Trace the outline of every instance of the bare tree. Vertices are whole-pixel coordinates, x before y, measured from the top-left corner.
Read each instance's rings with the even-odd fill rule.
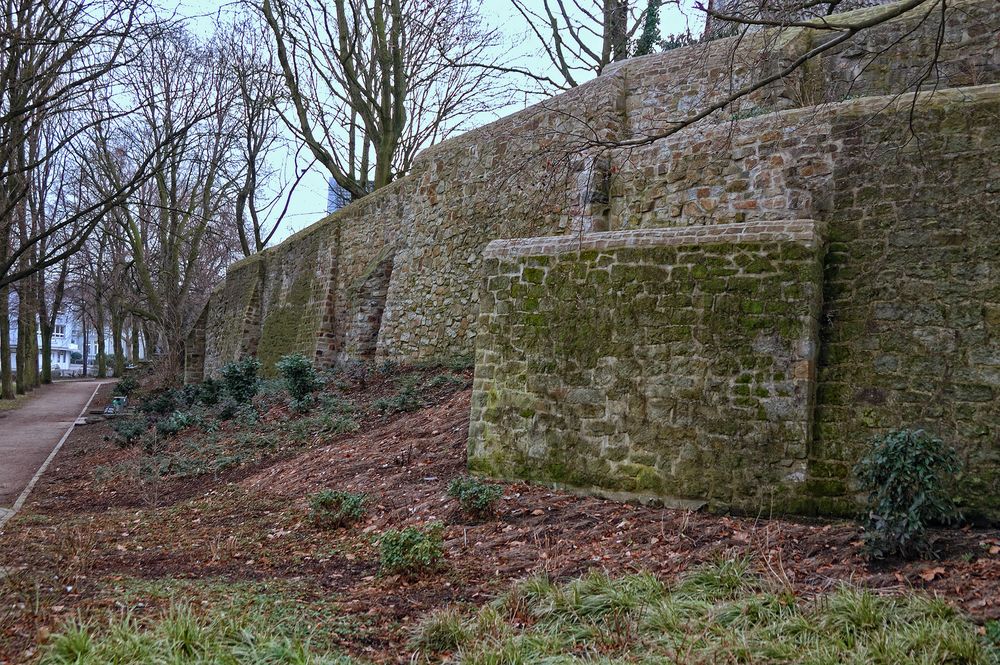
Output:
[[[342,189],[356,200],[408,171],[418,150],[464,128],[469,119],[499,104],[494,71],[472,64],[488,59],[488,49],[497,42],[497,33],[484,29],[472,0],[261,0],[255,4],[270,29],[292,107],[286,122]]]
[[[271,46],[268,27],[258,23],[256,15],[240,14],[228,22],[217,25],[216,31],[220,46],[220,56],[236,87],[234,131],[238,138],[234,150],[236,154],[235,223],[241,249],[245,257],[260,251],[271,241],[287,212],[291,196],[308,169],[304,169],[288,181],[283,181],[282,162],[287,161],[293,151],[285,138],[280,110],[287,104],[288,93]],[[298,161],[293,154],[292,163]]]
[[[508,67],[510,71],[518,73],[536,84],[539,92],[551,93],[570,89],[601,74],[609,64],[629,58],[633,50],[632,41],[645,22],[645,10],[640,10],[627,0],[518,0],[509,0],[526,24],[528,32],[535,42],[546,67],[542,68]]]
[[[34,0],[3,0],[4,14],[0,28],[0,44],[5,55],[5,65],[0,70],[0,251],[0,287],[16,282],[32,273],[56,265],[77,250],[91,227],[78,228],[75,235],[64,234],[60,242],[49,242],[46,253],[36,251],[44,238],[51,238],[83,219],[95,220],[137,185],[133,180],[123,184],[124,190],[111,192],[60,224],[16,239],[12,237],[16,216],[28,193],[32,172],[56,157],[94,125],[112,122],[122,110],[105,117],[64,125],[66,132],[30,157],[26,151],[44,125],[58,118],[81,118],[101,83],[127,64],[130,55],[141,49],[147,25],[144,21],[150,9],[146,0],[53,0],[41,3]]]
[[[154,42],[129,74],[128,88],[139,111],[130,127],[114,134],[95,135],[93,160],[88,164],[87,176],[93,181],[98,196],[121,188],[140,167],[129,155],[156,151],[161,156],[153,178],[109,213],[119,228],[126,243],[141,300],[129,310],[154,323],[167,365],[179,368],[185,329],[192,312],[205,297],[211,285],[200,281],[207,270],[217,279],[220,269],[234,257],[227,230],[235,226],[229,213],[237,186],[233,174],[240,170],[233,166],[234,104],[237,93],[216,48],[199,43],[183,31],[176,31]]]

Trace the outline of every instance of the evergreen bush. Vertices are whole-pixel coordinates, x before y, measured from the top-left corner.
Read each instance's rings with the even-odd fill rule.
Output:
[[[868,493],[864,538],[865,546],[870,558],[883,558],[897,555],[905,558],[933,554],[927,538],[927,525],[932,522],[951,522],[959,517],[953,500],[947,489],[948,481],[961,469],[956,451],[936,437],[922,430],[903,429],[872,438],[868,452],[854,468],[862,490]]]

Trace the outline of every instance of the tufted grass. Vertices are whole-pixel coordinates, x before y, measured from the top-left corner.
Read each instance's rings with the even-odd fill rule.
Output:
[[[424,660],[462,663],[466,665],[661,663],[746,663],[873,664],[995,663],[1000,655],[977,632],[976,627],[941,600],[919,595],[883,596],[847,585],[809,601],[752,572],[750,560],[738,559],[719,562],[691,572],[670,589],[651,574],[643,573],[614,578],[597,571],[560,585],[543,576],[527,579],[472,615],[463,616],[451,608],[429,616],[415,628],[410,645]]]
[[[151,622],[142,622],[129,613],[113,617],[105,623],[70,621],[46,643],[39,661],[40,665],[105,665],[109,663],[181,663],[193,665],[354,665],[353,659],[315,649],[310,634],[305,630],[280,622],[273,622],[259,615],[236,612],[218,612],[206,616],[198,614],[189,605],[177,604],[159,619]]]

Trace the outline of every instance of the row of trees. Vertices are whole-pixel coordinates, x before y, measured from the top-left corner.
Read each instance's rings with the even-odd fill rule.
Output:
[[[49,350],[58,312],[72,300],[96,331],[102,351],[105,332],[112,337],[118,371],[140,336],[175,371],[181,362],[184,334],[227,263],[262,250],[273,238],[288,207],[288,199],[307,168],[318,162],[351,200],[362,197],[408,172],[418,151],[509,103],[514,93],[546,94],[573,87],[601,73],[610,63],[693,39],[660,39],[658,21],[664,0],[508,0],[537,47],[539,66],[524,67],[507,61],[503,34],[486,26],[476,0],[239,0],[217,16],[212,38],[200,39],[148,0],[1,0],[0,46],[5,57],[0,68],[0,395],[7,397],[50,379]],[[908,0],[890,12],[865,17],[863,22],[822,24],[831,36],[784,70],[734,90],[732,96],[638,142],[654,140],[678,130],[768,83],[860,32],[913,8],[935,9],[942,0]],[[781,11],[746,0],[696,6],[709,17],[747,30],[801,24],[803,12],[828,13],[840,0],[803,0],[797,10],[783,0]],[[12,372],[9,326],[17,318],[17,373]],[[284,166],[302,152],[308,161],[293,173]]]

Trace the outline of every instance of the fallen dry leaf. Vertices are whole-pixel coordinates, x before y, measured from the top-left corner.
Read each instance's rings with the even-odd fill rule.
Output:
[[[919,574],[919,575],[923,580],[928,582],[933,581],[936,577],[945,575],[946,571],[943,567],[933,567],[935,568],[926,569]]]

